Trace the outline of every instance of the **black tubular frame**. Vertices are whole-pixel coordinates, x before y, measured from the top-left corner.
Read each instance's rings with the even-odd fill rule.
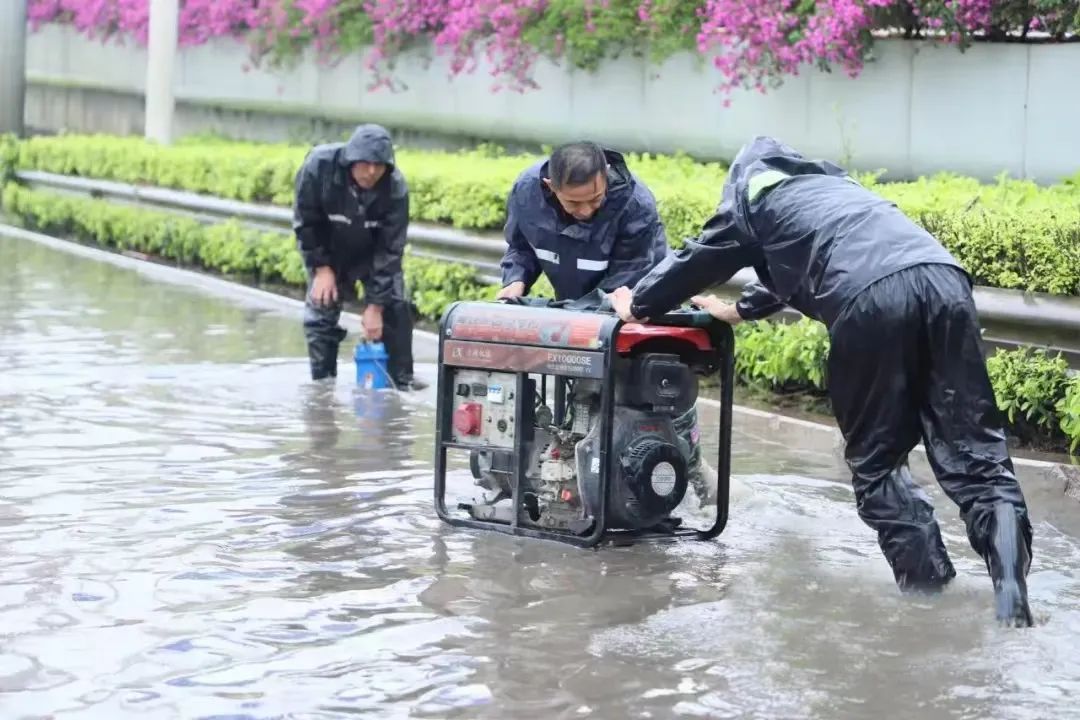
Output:
[[[627,544],[640,540],[667,540],[691,536],[701,540],[710,540],[720,535],[726,527],[729,515],[734,364],[734,336],[731,326],[701,311],[670,313],[649,323],[653,325],[696,327],[706,330],[713,345],[716,362],[707,363],[708,375],[717,373],[721,376],[720,420],[717,464],[716,517],[709,529],[680,528],[669,531],[618,530],[606,528],[606,508],[613,460],[611,450],[614,425],[616,340],[623,323],[615,316],[601,329],[603,372],[601,399],[602,429],[600,441],[600,500],[590,533],[584,536],[568,532],[526,527],[519,525],[521,506],[520,488],[528,466],[527,444],[533,439],[534,407],[536,384],[529,372],[482,368],[486,371],[512,373],[516,376],[516,399],[511,523],[451,516],[445,507],[447,451],[451,449],[508,452],[505,447],[456,443],[447,439],[453,405],[453,384],[447,381],[458,365],[444,363],[444,343],[448,338],[447,323],[460,302],[453,303],[445,310],[439,324],[439,339],[434,470],[434,503],[438,517],[452,526],[499,532],[510,535],[555,541],[584,548],[594,548],[605,542]],[[553,411],[557,420],[561,420],[565,410],[565,375],[550,374],[554,378],[556,406]],[[543,379],[546,400],[546,374],[539,373]],[[515,344],[499,342],[487,344],[502,346]]]

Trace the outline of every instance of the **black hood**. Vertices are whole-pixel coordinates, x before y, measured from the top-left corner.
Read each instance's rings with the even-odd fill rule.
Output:
[[[829,161],[809,159],[792,147],[774,138],[766,136],[757,136],[741,148],[728,170],[727,184],[734,186],[739,205],[755,201],[762,191],[777,184],[788,177],[804,175],[819,175],[846,178],[847,174],[844,169]]]
[[[375,124],[364,124],[357,127],[351,137],[344,146],[339,157],[342,165],[348,167],[358,162],[382,163],[388,165],[388,171],[392,171],[395,166],[395,158],[392,140],[389,132],[382,126]]]

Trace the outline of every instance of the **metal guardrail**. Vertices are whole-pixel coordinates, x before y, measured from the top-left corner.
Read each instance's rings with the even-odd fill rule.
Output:
[[[1062,352],[1074,367],[1080,367],[1080,299],[1037,293],[1028,293],[979,286],[974,293],[977,310],[985,326],[984,337],[991,345],[1005,347],[1032,345]],[[292,219],[291,209],[278,206],[237,201],[183,191],[35,171],[20,171],[15,176],[27,185],[179,211],[211,223],[232,217],[253,225],[288,229]],[[505,246],[501,237],[469,234],[455,229],[414,222],[409,227],[408,236],[413,253],[422,257],[470,265],[477,270],[479,279],[493,283],[499,283],[499,265]],[[731,295],[756,277],[752,270],[743,269],[716,290]],[[788,317],[797,317],[798,313],[787,310]]]
[[[34,171],[19,171],[15,176],[27,185],[71,192],[176,210],[211,221],[231,217],[258,225],[289,229],[292,221],[292,209],[267,204],[243,202],[195,193],[150,186],[139,186],[126,183]],[[441,226],[411,222],[408,231],[409,243],[418,255],[472,266],[478,270],[482,279],[494,283],[500,282],[500,261],[505,249],[505,242],[501,237],[472,234]],[[752,271],[744,270],[736,274],[726,285],[739,288],[756,278]]]

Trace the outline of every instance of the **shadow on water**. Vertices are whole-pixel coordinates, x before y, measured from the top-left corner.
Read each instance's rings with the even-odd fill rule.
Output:
[[[716,542],[651,545],[596,551],[448,528],[432,510],[433,394],[358,393],[347,375],[333,385],[309,384],[298,316],[251,310],[182,288],[160,286],[134,273],[29,245],[1,241],[0,248],[0,545],[6,550],[0,580],[0,717],[323,718],[982,718],[1027,719],[1073,717],[1080,684],[1077,511],[1048,489],[1028,485],[1037,536],[1030,587],[1039,625],[1026,633],[993,627],[989,581],[951,507],[920,464],[914,469],[934,497],[959,578],[939,597],[901,597],[871,535],[855,514],[848,479],[832,448],[793,444],[784,433],[738,428],[733,455],[738,484],[728,529]],[[716,412],[703,407],[703,438],[716,438]],[[454,482],[468,487],[467,471],[458,470]]]

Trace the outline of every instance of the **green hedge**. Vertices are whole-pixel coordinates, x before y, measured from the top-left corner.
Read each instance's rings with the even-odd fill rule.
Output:
[[[36,137],[19,143],[17,168],[167,187],[251,202],[264,202],[287,206],[292,202],[294,177],[308,147],[197,140],[163,148],[138,138],[105,136]],[[398,164],[406,175],[410,188],[413,220],[446,224],[472,231],[500,231],[504,222],[506,197],[515,178],[536,157],[504,155],[498,148],[484,147],[463,153],[396,149]],[[699,164],[687,157],[629,156],[632,169],[646,177],[657,198],[673,239],[693,235],[712,209],[725,172],[719,164]]]
[[[997,349],[986,362],[999,409],[1005,414],[1011,433],[1025,445],[1050,450],[1065,450],[1075,453],[1080,445],[1080,375],[1070,376],[1067,363],[1060,353],[1052,356],[1042,349],[1021,348],[1014,350]],[[736,326],[736,372],[743,383],[774,393],[806,392],[824,397],[827,389],[826,366],[829,349],[829,335],[821,323],[805,318],[790,324],[771,322],[744,323]]]
[[[1045,189],[1028,182],[1003,179],[989,186],[966,178],[943,174],[906,183],[880,183],[873,175],[859,178],[881,195],[893,201],[943,242],[983,285],[1069,295],[1080,295],[1080,176]],[[18,168],[163,186],[242,200],[289,205],[292,195],[294,175],[307,147],[193,140],[167,149],[136,138],[101,136],[37,137],[20,143],[15,161]],[[508,156],[492,146],[465,152],[398,150],[399,165],[408,177],[413,196],[412,213],[414,220],[448,224],[471,231],[498,231],[503,224],[506,196],[516,175],[537,156]],[[723,165],[698,163],[685,156],[629,155],[628,162],[657,196],[660,213],[672,244],[678,247],[684,238],[694,236],[715,206],[725,174]]]
[[[130,250],[176,261],[179,265],[191,265],[264,284],[303,287],[306,281],[305,271],[293,237],[285,232],[256,230],[235,220],[210,225],[169,211],[151,210],[47,191],[32,190],[10,181],[0,194],[0,206],[6,214],[39,231],[121,251]],[[496,287],[477,284],[472,268],[410,256],[405,259],[406,274],[413,300],[426,318],[438,318],[448,302],[454,299],[494,299]]]
[[[46,191],[33,190],[10,181],[3,189],[0,201],[6,213],[38,231],[120,250],[133,250],[264,283],[304,286],[304,271],[292,237],[284,232],[259,232],[234,221],[209,225],[166,211],[157,211]],[[1080,377],[1069,378],[1062,358],[1051,358],[1041,351],[999,351],[988,363],[1000,407],[1006,412],[1015,432],[1028,444],[1076,449],[1080,441]],[[737,326],[736,371],[742,383],[774,392],[825,394],[825,365],[830,342],[822,324],[805,319],[789,324],[770,322],[746,323]],[[492,299],[497,287],[480,283],[470,267],[422,259],[409,255],[405,262],[407,283],[420,312],[429,320],[437,320],[448,302],[459,299]]]

